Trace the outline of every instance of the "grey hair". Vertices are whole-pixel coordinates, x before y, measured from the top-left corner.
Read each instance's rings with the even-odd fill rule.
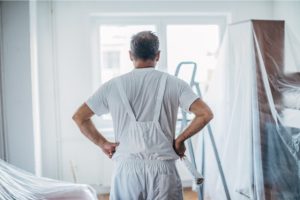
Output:
[[[131,51],[135,59],[139,59],[146,60],[150,59],[153,60],[156,56],[159,51],[159,40],[156,34],[151,31],[142,31],[132,36],[130,46]]]

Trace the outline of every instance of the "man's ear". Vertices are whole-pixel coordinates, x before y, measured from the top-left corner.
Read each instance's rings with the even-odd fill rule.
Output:
[[[158,62],[160,58],[160,51],[159,50],[157,54],[156,55],[156,59],[155,57],[156,62]]]
[[[131,61],[134,61],[134,58],[132,53],[129,49],[129,56]]]

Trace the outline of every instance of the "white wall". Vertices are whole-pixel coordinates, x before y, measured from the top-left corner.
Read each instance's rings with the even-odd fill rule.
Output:
[[[273,18],[276,19],[280,20],[284,20],[286,21],[286,25],[290,28],[293,33],[299,37],[300,33],[300,1],[285,1],[283,2],[279,1],[275,1],[273,7]]]
[[[286,51],[285,58],[286,65],[285,66],[285,72],[289,73],[290,72],[300,71],[299,58],[294,57],[297,53],[295,47],[297,47],[300,45],[300,1],[288,1],[286,2],[274,2],[273,11],[273,13],[274,19],[281,20],[285,20],[286,31],[285,36],[285,42],[286,40],[285,47]],[[294,48],[293,45],[296,45]]]
[[[2,83],[3,95],[4,119],[4,129],[6,134],[7,146],[7,158],[9,162],[26,170],[33,172],[35,171],[33,125],[32,111],[31,84],[30,48],[29,15],[29,2],[1,2],[2,33],[1,38],[2,43],[1,46]]]

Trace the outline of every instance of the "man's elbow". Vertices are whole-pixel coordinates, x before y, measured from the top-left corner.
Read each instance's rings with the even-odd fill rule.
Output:
[[[73,114],[72,118],[75,123],[79,126],[83,123],[83,120],[77,112],[74,114]]]
[[[204,114],[206,123],[208,123],[212,120],[214,116],[212,111],[208,108],[208,110],[207,108]]]
[[[208,121],[211,121],[214,117],[214,116],[213,112],[209,109],[208,113],[207,114]]]

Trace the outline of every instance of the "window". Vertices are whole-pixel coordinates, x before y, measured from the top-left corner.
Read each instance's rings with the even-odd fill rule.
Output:
[[[107,69],[108,70],[112,70],[119,69],[120,63],[120,51],[103,51],[103,68]]]
[[[95,53],[94,60],[94,88],[116,76],[129,72],[133,69],[132,63],[129,58],[130,40],[133,34],[145,30],[150,30],[156,33],[160,40],[161,57],[157,67],[158,69],[169,73],[174,74],[178,64],[183,61],[192,61],[197,63],[198,68],[196,76],[203,94],[204,94],[213,71],[216,60],[216,53],[219,46],[221,35],[226,21],[226,17],[217,17],[191,16],[165,15],[163,16],[102,16],[100,21],[99,16],[94,20],[95,40],[98,40],[98,45],[94,46]],[[96,124],[104,133],[113,135],[111,115],[105,115],[95,121]],[[180,74],[180,77],[188,82],[192,73],[191,68],[186,67],[185,72]]]

